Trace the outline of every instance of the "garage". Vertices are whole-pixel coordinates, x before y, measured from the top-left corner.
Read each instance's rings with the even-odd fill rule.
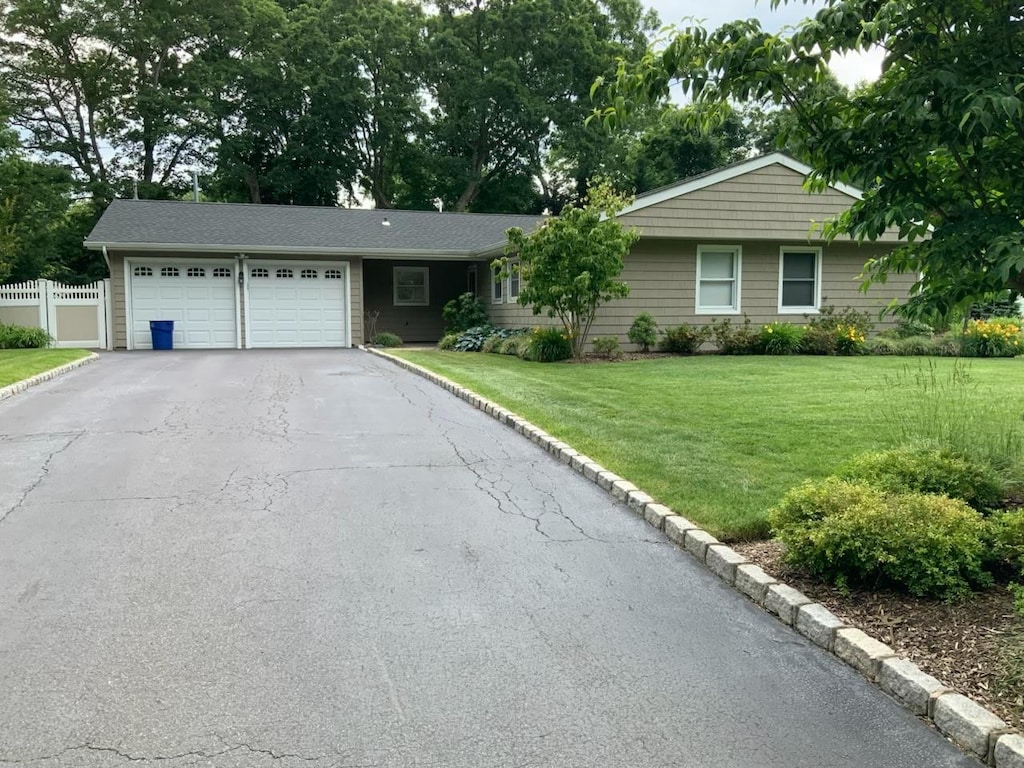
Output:
[[[234,348],[238,347],[238,315],[234,261],[207,261],[200,263],[180,261],[147,261],[128,262],[131,345],[137,349],[151,349],[150,320],[174,320],[173,347],[183,349]]]
[[[347,262],[308,262],[251,260],[246,265],[246,304],[247,346],[258,348],[287,347],[335,347],[350,346],[348,283],[349,275]]]

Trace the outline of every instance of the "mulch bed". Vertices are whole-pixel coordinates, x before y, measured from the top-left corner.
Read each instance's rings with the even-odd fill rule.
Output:
[[[1011,725],[1024,730],[1024,679],[1012,677],[1024,673],[1024,623],[1014,615],[1012,598],[1004,585],[997,585],[959,604],[918,598],[889,591],[841,590],[821,582],[782,561],[782,545],[774,540],[732,545],[735,550],[776,578],[821,603],[843,620],[893,648],[898,654],[914,661],[923,671],[989,709]]]

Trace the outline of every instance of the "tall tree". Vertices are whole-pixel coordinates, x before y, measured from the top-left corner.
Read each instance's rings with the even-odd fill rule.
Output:
[[[890,272],[920,273],[919,290],[904,310],[945,312],[998,290],[1024,290],[1024,186],[1019,183],[1024,162],[1024,10],[1018,0],[825,0],[825,7],[794,31],[769,35],[754,21],[731,23],[710,34],[697,27],[681,30],[663,50],[650,52],[636,69],[623,64],[607,94],[610,122],[637,101],[663,96],[674,79],[699,102],[723,104],[731,100],[787,104],[798,120],[790,136],[798,135],[818,186],[833,182],[866,182],[864,198],[824,229],[827,237],[847,236],[871,241],[893,226],[910,241],[866,266],[869,278],[882,282]],[[844,97],[800,99],[801,90],[824,80],[831,56],[878,45],[886,51],[882,75],[877,82]]]

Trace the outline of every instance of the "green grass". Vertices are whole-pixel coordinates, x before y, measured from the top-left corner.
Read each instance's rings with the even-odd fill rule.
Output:
[[[6,386],[89,355],[88,351],[76,349],[34,349],[20,350],[0,350],[0,387]]]
[[[822,478],[858,452],[892,446],[897,440],[894,416],[920,410],[920,395],[911,382],[922,366],[940,376],[953,370],[954,360],[875,357],[743,357],[705,356],[580,365],[528,363],[508,356],[431,351],[402,350],[396,354],[448,377],[519,414],[645,490],[678,512],[726,540],[756,539],[768,536],[767,512],[788,489],[809,478]],[[975,360],[970,363],[971,388],[956,405],[997,406],[999,418],[1019,425],[1024,404],[1024,359]],[[922,412],[923,421],[935,414]]]

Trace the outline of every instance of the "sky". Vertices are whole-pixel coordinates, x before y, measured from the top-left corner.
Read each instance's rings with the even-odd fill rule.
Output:
[[[801,0],[792,0],[773,11],[768,0],[717,0],[713,2],[692,0],[645,0],[646,4],[657,11],[663,24],[679,24],[686,16],[700,21],[707,29],[714,29],[723,23],[738,19],[757,18],[766,30],[775,31],[784,26],[793,26],[806,17],[812,16],[824,4],[818,0],[806,4]],[[831,68],[841,83],[851,86],[863,81],[873,81],[880,73],[882,56],[879,50],[864,54],[831,61]]]

